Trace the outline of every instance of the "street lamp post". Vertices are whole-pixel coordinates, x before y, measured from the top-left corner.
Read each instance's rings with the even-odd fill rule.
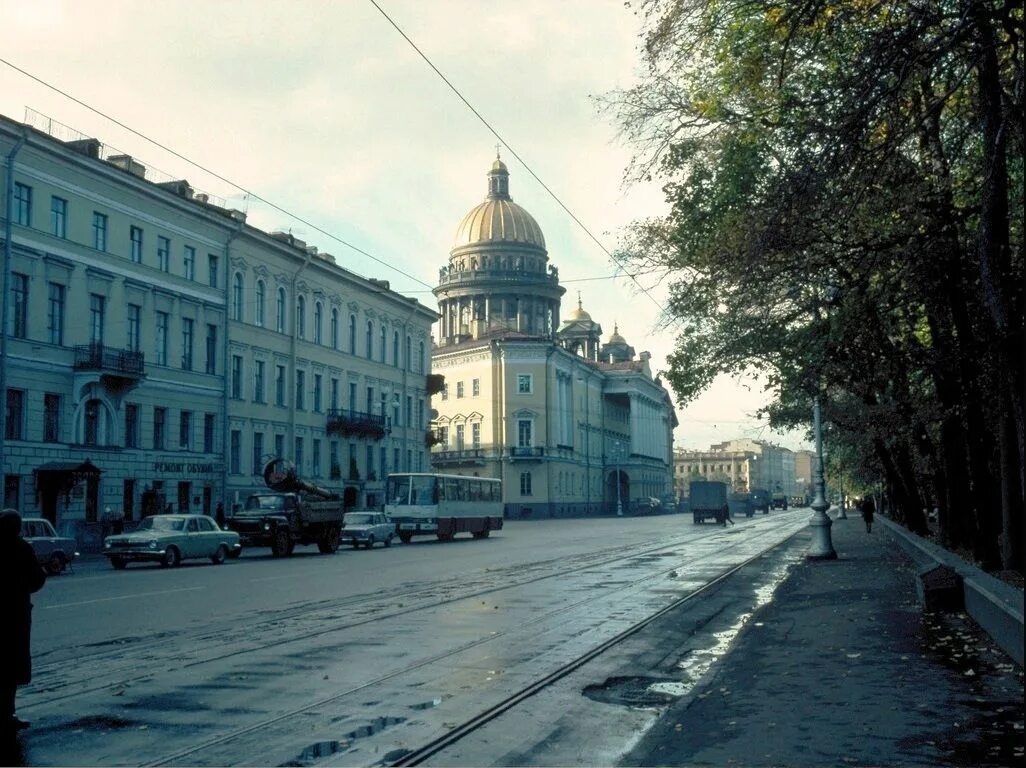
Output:
[[[617,502],[616,511],[618,517],[623,515],[622,507],[621,490],[620,463],[621,443],[617,441],[614,446],[614,454],[616,469],[616,480]]]
[[[816,457],[816,464],[814,472],[815,499],[812,503],[813,515],[810,524],[812,531],[812,538],[806,555],[807,559],[827,560],[837,558],[837,554],[832,544],[831,533],[832,522],[826,513],[829,507],[826,497],[822,441],[821,410],[819,392],[816,393],[813,410]]]

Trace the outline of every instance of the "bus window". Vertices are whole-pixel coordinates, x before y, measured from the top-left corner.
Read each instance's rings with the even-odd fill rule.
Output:
[[[386,503],[393,505],[408,505],[410,502],[410,494],[411,478],[408,476],[393,476],[388,478]]]
[[[462,500],[461,490],[459,480],[456,478],[444,478],[444,498],[448,501],[453,501]]]
[[[439,499],[437,478],[430,476],[412,476],[412,504],[423,506],[434,505],[438,503]]]
[[[480,481],[469,481],[469,500],[473,502],[478,502],[482,501],[481,485]]]

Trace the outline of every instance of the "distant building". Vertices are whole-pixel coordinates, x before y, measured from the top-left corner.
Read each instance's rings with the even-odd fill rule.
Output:
[[[779,490],[790,496],[799,494],[795,473],[795,454],[788,449],[763,441],[745,438],[740,438],[713,445],[707,451],[679,450],[674,453],[675,482],[679,490],[686,495],[686,486],[690,479],[721,480],[728,483],[736,492],[747,492],[757,487],[772,491]]]
[[[245,223],[246,216],[195,190],[184,180],[161,180],[138,160],[48,120],[45,132],[0,116],[0,157],[5,157],[3,230],[5,276],[0,281],[8,317],[0,329],[0,381],[4,402],[0,447],[3,503],[28,514],[39,514],[88,540],[109,515],[130,519],[167,510],[212,513],[218,502],[230,504],[261,485],[261,464],[275,454],[294,460],[304,476],[348,494],[353,504],[375,503],[386,471],[397,468],[426,469],[427,398],[432,310],[390,290],[385,282],[360,278],[288,234],[263,232]]]
[[[432,352],[432,369],[445,377],[444,390],[431,400],[436,414],[433,425],[438,441],[430,457],[437,471],[502,478],[507,514],[514,516],[572,516],[615,512],[618,497],[624,508],[672,493],[672,431],[677,423],[670,395],[651,371],[647,351],[637,355],[616,329],[603,344],[601,327],[580,304],[561,320],[559,303],[565,290],[559,283],[557,268],[549,263],[543,233],[534,218],[510,198],[508,168],[497,158],[489,173],[486,201],[474,207],[460,223],[448,265],[442,269],[435,292],[441,315],[438,344]]]

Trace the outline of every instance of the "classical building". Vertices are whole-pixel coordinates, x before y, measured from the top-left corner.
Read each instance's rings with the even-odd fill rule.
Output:
[[[677,450],[674,456],[674,471],[675,485],[680,495],[687,495],[687,486],[691,479],[719,480],[729,483],[733,490],[743,493],[755,488],[761,488],[771,491],[781,490],[788,495],[801,495],[801,490],[796,482],[795,465],[795,453],[788,449],[763,441],[746,438],[740,438],[713,445],[707,450]]]
[[[131,520],[158,510],[211,512],[261,484],[257,466],[274,454],[297,460],[302,472],[340,491],[346,486],[352,503],[374,502],[384,472],[393,467],[426,467],[427,396],[430,332],[436,313],[390,290],[385,282],[360,278],[288,235],[265,233],[245,223],[245,215],[195,190],[184,180],[163,179],[136,159],[47,119],[42,131],[0,116],[0,157],[4,158],[3,270],[0,285],[6,322],[0,326],[0,464],[4,505],[45,517],[87,539],[101,529],[106,515]]]
[[[510,198],[508,169],[498,158],[489,172],[487,197],[460,222],[447,267],[441,268],[436,294],[441,315],[438,343],[432,353],[432,369],[446,379],[442,392],[432,399],[437,443],[430,458],[436,471],[502,478],[507,515],[561,516],[615,513],[618,500],[624,508],[671,493],[672,431],[677,422],[669,395],[650,369],[648,352],[638,356],[616,330],[603,345],[600,328],[579,302],[564,320],[560,319],[561,288],[556,267],[549,263],[542,230],[532,216]]]

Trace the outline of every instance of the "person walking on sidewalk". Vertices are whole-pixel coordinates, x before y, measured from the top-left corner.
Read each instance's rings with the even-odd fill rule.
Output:
[[[21,517],[15,509],[5,509],[0,514],[0,618],[6,628],[0,631],[0,730],[6,736],[28,727],[29,723],[18,718],[15,713],[15,701],[17,686],[31,683],[31,657],[30,640],[32,605],[30,595],[41,589],[46,579],[46,574],[38,562],[32,548],[21,536]]]
[[[871,533],[872,526],[875,510],[875,505],[872,496],[866,496],[861,503],[861,513],[866,526],[867,533]]]

